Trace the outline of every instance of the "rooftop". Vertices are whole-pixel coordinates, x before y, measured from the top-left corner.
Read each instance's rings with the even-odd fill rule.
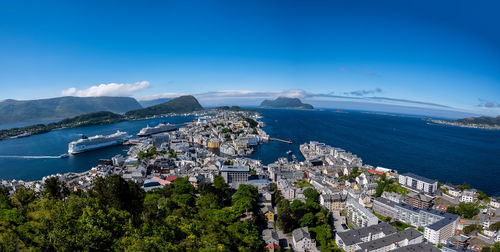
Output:
[[[368,236],[370,234],[376,234],[382,232],[386,235],[392,234],[397,232],[397,229],[389,224],[384,222],[374,225],[358,229],[355,229],[343,232],[338,232],[337,234],[342,240],[345,245],[348,246],[360,243],[362,242],[361,238]]]
[[[405,176],[410,177],[430,184],[437,183],[436,181],[420,176],[412,173],[406,173],[401,175]]]
[[[221,171],[222,172],[249,172],[250,170],[251,169],[247,166],[222,166]]]
[[[384,237],[374,240],[362,243],[357,246],[360,246],[363,251],[370,251],[379,249],[387,246],[391,244],[399,242],[404,240],[408,240],[409,241],[417,238],[421,236],[423,236],[424,235],[415,229],[411,228],[404,230]]]

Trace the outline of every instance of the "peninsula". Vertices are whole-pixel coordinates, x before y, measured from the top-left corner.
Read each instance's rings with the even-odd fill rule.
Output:
[[[479,117],[475,117],[459,119],[450,121],[451,120],[443,120],[427,118],[423,119],[435,123],[445,125],[460,127],[474,128],[485,129],[496,130],[500,130],[500,116],[494,117],[483,116]]]

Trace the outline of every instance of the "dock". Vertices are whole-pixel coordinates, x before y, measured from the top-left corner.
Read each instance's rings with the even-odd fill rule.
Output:
[[[286,140],[275,138],[269,138],[269,140],[274,141],[278,141],[290,144],[294,143],[290,140]]]

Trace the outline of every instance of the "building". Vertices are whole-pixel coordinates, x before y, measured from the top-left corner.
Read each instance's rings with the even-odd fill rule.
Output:
[[[437,181],[432,180],[412,173],[404,173],[406,174],[399,175],[399,179],[398,180],[399,184],[409,189],[423,192],[427,194],[434,194],[437,189]]]
[[[441,250],[434,246],[430,244],[426,243],[420,243],[418,244],[414,244],[403,247],[393,250],[391,251],[396,252],[441,252]]]
[[[347,252],[352,252],[358,249],[357,245],[362,243],[367,242],[374,240],[396,233],[397,229],[386,222],[382,222],[382,223],[375,225],[358,229],[349,230],[344,232],[337,232],[335,236],[335,241],[339,248]]]
[[[297,251],[301,252],[308,251],[314,251],[316,250],[316,246],[315,241],[311,239],[308,229],[308,227],[304,227],[296,229],[292,232],[294,250]]]
[[[403,197],[402,195],[395,192],[383,192],[381,196],[383,198],[387,199],[396,203],[401,203],[403,199]]]
[[[424,241],[422,233],[415,229],[411,228],[377,239],[365,242],[357,245],[360,249],[355,251],[361,251],[368,252],[366,251],[375,252],[383,252],[392,250],[410,245],[418,244]]]
[[[409,192],[404,199],[404,203],[405,203],[414,207],[421,208],[428,208],[432,207],[433,203],[433,197],[430,197],[421,193]]]
[[[238,185],[242,183],[247,183],[248,181],[249,172],[250,170],[248,166],[223,166],[221,169],[221,174],[224,179],[226,183],[231,184],[236,189]]]
[[[383,216],[387,217],[394,218],[396,212],[395,207],[394,207],[396,203],[388,199],[379,197],[380,198],[376,198],[373,202],[373,208],[374,212]]]
[[[489,198],[491,199],[490,204],[491,207],[494,208],[498,208],[496,209],[500,208],[500,201],[494,198]]]
[[[277,234],[274,230],[269,229],[265,229],[262,233],[262,239],[263,239],[266,246],[266,247],[272,244],[279,245],[279,238]],[[276,246],[269,246],[272,248],[276,249]]]
[[[158,134],[152,135],[152,139],[153,145],[155,148],[159,149],[163,143],[167,143],[170,141],[170,137],[169,133],[160,133]]]
[[[320,197],[320,204],[326,208],[331,211],[344,209],[346,197],[340,194],[321,194]]]
[[[450,244],[459,249],[465,249],[469,246],[470,238],[472,238],[463,234],[459,234],[461,235],[456,235],[448,239],[447,243]]]
[[[460,198],[460,202],[462,202],[471,203],[475,201],[475,196],[477,191],[475,189],[471,189],[469,190],[465,190],[462,192],[462,196]]]
[[[378,218],[369,210],[364,207],[360,204],[354,199],[351,198],[346,201],[346,217],[354,227],[367,227],[369,226],[378,224]]]
[[[432,243],[437,244],[445,243],[447,239],[454,236],[459,220],[459,216],[455,215],[449,215],[438,221],[425,227],[424,232],[424,236],[428,241]]]
[[[260,209],[263,214],[265,215],[268,222],[274,222],[275,218],[275,213],[273,208],[268,206],[265,206]]]
[[[408,224],[417,227],[426,227],[439,221],[445,219],[450,222],[454,222],[454,221],[459,219],[459,216],[452,214],[432,209],[424,209],[413,207],[403,203],[395,205],[396,214],[394,219]]]

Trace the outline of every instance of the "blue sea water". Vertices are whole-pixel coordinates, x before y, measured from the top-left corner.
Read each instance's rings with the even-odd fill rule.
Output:
[[[411,172],[443,182],[458,184],[465,182],[489,194],[500,195],[500,131],[462,128],[433,124],[416,117],[396,116],[372,114],[355,111],[348,111],[341,113],[330,110],[315,110],[311,111],[262,109],[263,120],[266,124],[265,131],[272,137],[292,140],[293,144],[272,141],[258,146],[250,157],[262,160],[266,165],[273,162],[280,156],[286,157],[286,150],[292,150],[299,159],[303,159],[299,151],[299,144],[311,141],[320,141],[333,146],[343,148],[361,157],[366,164],[385,167],[397,170],[401,173]],[[51,158],[38,156],[55,157],[67,151],[67,143],[77,139],[83,134],[90,136],[98,134],[110,134],[118,130],[125,131],[134,135],[147,124],[153,125],[165,121],[176,124],[192,121],[193,117],[176,117],[160,119],[129,121],[114,124],[59,130],[26,138],[5,140],[0,142],[0,178],[32,180],[54,173],[77,172],[85,171],[96,165],[99,158],[110,158],[117,154],[124,153],[126,146],[117,146],[80,154],[66,159]],[[32,156],[22,158],[4,157],[6,156]]]

